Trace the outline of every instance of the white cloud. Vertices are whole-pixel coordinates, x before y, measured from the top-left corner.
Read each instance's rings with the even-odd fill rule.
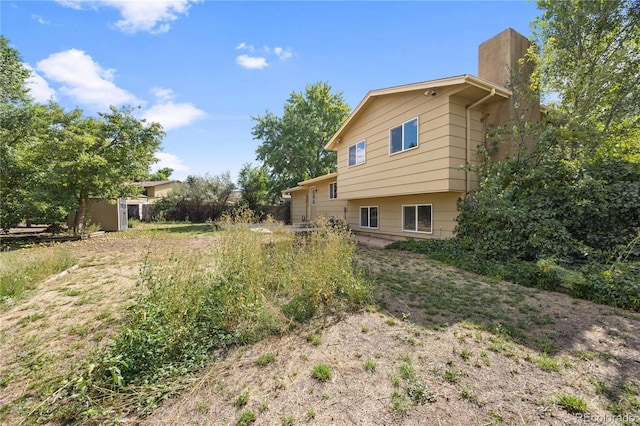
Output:
[[[181,16],[187,14],[191,4],[197,3],[203,0],[87,0],[57,0],[62,6],[78,9],[82,9],[82,5],[86,4],[93,7],[100,6],[112,7],[119,10],[122,19],[118,20],[114,25],[120,30],[126,33],[134,33],[142,31],[149,32],[155,34],[167,32],[170,28],[171,24]]]
[[[242,42],[238,44],[235,49],[238,50],[246,50],[250,52],[254,52],[255,50],[254,46],[252,45],[248,45],[247,43],[243,42]]]
[[[292,53],[290,49],[284,49],[280,47],[274,47],[274,52],[280,59],[285,60],[291,57]]]
[[[182,160],[177,156],[173,154],[165,152],[156,152],[155,156],[159,161],[151,166],[151,171],[156,172],[162,168],[169,167],[176,172],[186,172],[190,170],[190,168],[182,162]]]
[[[62,6],[78,10],[82,10],[82,3],[83,3],[87,2],[84,0],[56,0],[56,2],[62,5]]]
[[[273,57],[274,56],[282,60],[290,59],[293,55],[291,49],[287,49],[280,47],[276,47],[272,48],[266,45],[259,49],[262,56],[251,55],[244,54],[236,57],[236,63],[241,66],[247,69],[262,69],[269,66],[268,57]],[[242,42],[236,45],[236,50],[244,50],[254,54],[256,49],[252,45]]]
[[[251,69],[262,69],[268,66],[266,58],[262,57],[255,57],[247,55],[241,55],[236,57],[236,62],[244,68]]]
[[[39,23],[45,25],[50,25],[50,21],[45,20],[43,17],[34,14],[33,16],[32,14],[32,19],[38,20],[36,21]]]
[[[155,87],[151,89],[151,91],[160,101],[166,101],[170,100],[174,98],[173,90],[171,89],[165,88]]]
[[[38,103],[45,103],[51,100],[56,102],[56,95],[55,90],[51,88],[45,79],[41,76],[28,64],[24,64],[26,68],[31,71],[31,75],[26,81],[26,85],[29,90],[29,95]]]
[[[157,122],[161,124],[166,131],[190,125],[194,121],[205,116],[205,112],[199,109],[190,103],[175,103],[171,100],[173,97],[173,93],[171,89],[154,88],[152,90],[158,98],[158,102],[149,109],[143,114],[143,118],[151,122]]]
[[[47,79],[61,84],[60,92],[71,97],[81,104],[98,109],[106,109],[109,105],[134,104],[143,103],[129,92],[119,87],[113,82],[115,70],[111,69],[104,69],[83,51],[76,49],[71,49],[51,55],[47,58],[38,62],[36,67]]]

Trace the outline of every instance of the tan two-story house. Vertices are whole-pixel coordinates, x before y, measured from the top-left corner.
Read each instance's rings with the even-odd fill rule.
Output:
[[[135,197],[130,197],[126,202],[127,205],[128,217],[146,221],[150,220],[149,213],[149,206],[159,199],[164,197],[169,194],[169,193],[179,181],[173,180],[164,180],[162,181],[149,181],[135,182],[135,185],[142,188],[142,193]]]
[[[443,238],[452,237],[457,213],[456,201],[477,187],[477,176],[467,166],[478,163],[477,154],[479,146],[484,144],[486,127],[504,124],[514,111],[512,92],[508,89],[511,71],[519,68],[518,60],[523,57],[529,46],[528,40],[512,29],[508,29],[480,45],[478,78],[469,74],[371,91],[366,95],[326,145],[325,149],[337,152],[337,172],[300,182],[298,186],[283,192],[291,196],[291,220],[293,224],[308,223],[319,217],[343,217],[353,231],[393,238]],[[533,113],[539,117],[539,107]]]

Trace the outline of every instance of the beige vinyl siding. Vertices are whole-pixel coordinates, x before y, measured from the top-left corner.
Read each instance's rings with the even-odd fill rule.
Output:
[[[119,231],[120,229],[118,202],[117,200],[94,199],[89,199],[87,207],[87,216],[85,225],[95,225],[99,227],[99,230],[106,231]],[[67,223],[71,227],[75,220],[76,213],[74,212],[69,215]]]
[[[335,179],[317,183],[315,187],[317,191],[315,213],[311,220],[314,220],[319,217],[344,217],[344,208],[347,204],[345,200],[340,200],[341,190],[340,185],[337,186],[338,198],[334,199],[329,199],[329,184],[336,181]]]
[[[341,136],[342,141],[338,148],[338,177],[340,197],[350,199],[465,190],[466,181],[465,172],[462,168],[466,162],[466,106],[470,101],[454,96],[447,96],[446,91],[435,97],[425,96],[423,90],[413,92],[388,95],[376,99],[360,112],[358,117]],[[419,124],[419,143],[417,148],[389,155],[389,130],[417,116]],[[348,168],[348,146],[366,139],[366,163]],[[472,149],[482,142],[482,127],[480,111],[472,111]]]
[[[382,236],[394,239],[409,238],[421,239],[434,238],[447,238],[453,236],[453,230],[456,224],[455,219],[458,214],[456,207],[457,200],[463,194],[450,192],[451,193],[438,193],[404,196],[350,200],[347,207],[347,221],[351,230],[355,232]],[[432,204],[432,213],[433,233],[424,233],[402,231],[402,205],[423,205]],[[378,229],[360,228],[360,208],[368,206],[378,206]]]
[[[307,210],[306,205],[307,201],[306,190],[298,190],[290,192],[291,198],[291,207],[290,205],[291,213],[291,223],[294,225],[305,223],[307,220]]]
[[[173,183],[169,183],[160,185],[148,188],[148,196],[151,197],[155,197],[157,198],[166,196],[171,190],[173,186]]]

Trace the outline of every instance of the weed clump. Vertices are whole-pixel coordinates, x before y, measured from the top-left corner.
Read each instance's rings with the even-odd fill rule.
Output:
[[[9,299],[18,297],[23,293],[36,287],[39,282],[50,276],[65,270],[72,266],[75,261],[71,251],[61,246],[35,247],[0,253],[0,305]],[[28,256],[25,256],[25,250],[28,250]]]
[[[323,364],[319,364],[319,365],[314,366],[312,372],[312,377],[318,380],[323,382],[328,380],[331,379],[332,375],[331,371],[329,367]]]
[[[128,323],[115,338],[112,345],[79,381],[76,377],[66,382],[68,396],[78,399],[78,386],[82,386],[85,404],[99,404],[112,399],[114,394],[125,394],[135,387],[135,401],[129,401],[124,411],[148,412],[172,391],[167,388],[171,378],[179,379],[200,368],[211,358],[215,349],[254,342],[269,335],[282,333],[300,323],[326,311],[336,312],[361,306],[370,300],[371,289],[354,268],[353,255],[356,247],[347,230],[339,227],[318,226],[309,236],[299,236],[272,222],[264,223],[258,232],[252,227],[253,217],[249,211],[242,211],[235,217],[226,217],[219,224],[221,231],[215,245],[200,251],[197,255],[174,252],[156,254],[150,252],[143,265],[139,280],[140,294],[136,304],[129,309]],[[274,361],[275,357],[266,355],[257,361],[262,366]],[[144,393],[145,388],[152,388],[151,394]]]

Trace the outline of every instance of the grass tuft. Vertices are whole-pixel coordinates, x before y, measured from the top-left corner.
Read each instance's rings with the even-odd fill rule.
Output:
[[[268,352],[259,356],[256,362],[259,366],[265,366],[271,363],[275,362],[275,357],[272,353]]]
[[[332,375],[331,371],[329,367],[323,364],[319,364],[319,365],[314,366],[312,372],[312,377],[318,380],[323,382],[328,380],[331,379]]]
[[[35,288],[42,281],[48,277],[65,270],[72,266],[75,260],[69,249],[60,245],[48,247],[38,247],[24,248],[7,252],[0,252],[0,304],[11,298],[17,298],[25,292]]]
[[[587,411],[587,403],[581,398],[577,396],[570,394],[563,393],[556,395],[556,403],[565,410],[570,413],[583,413]]]

